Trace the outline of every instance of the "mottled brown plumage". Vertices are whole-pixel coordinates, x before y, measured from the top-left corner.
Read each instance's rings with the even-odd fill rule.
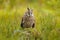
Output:
[[[31,9],[27,8],[27,11],[22,18],[21,25],[22,28],[32,28],[30,27],[34,28],[35,26],[35,19]]]

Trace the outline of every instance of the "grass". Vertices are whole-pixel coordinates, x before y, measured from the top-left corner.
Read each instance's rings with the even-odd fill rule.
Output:
[[[25,40],[26,39],[27,40],[28,37],[30,40],[35,40],[36,37],[37,39],[38,40],[60,40],[60,16],[58,16],[56,15],[54,10],[49,9],[45,7],[40,7],[39,5],[35,4],[34,5],[32,4],[28,5],[32,8],[33,8],[33,12],[35,16],[35,22],[36,20],[35,24],[36,22],[35,28],[31,29],[33,28],[26,29],[24,30],[20,27],[20,25],[21,19],[24,14],[24,13],[26,10],[26,6],[25,5],[23,6],[18,7],[17,9],[14,8],[10,10],[8,9],[10,8],[6,9],[8,8],[0,10],[0,15],[1,13],[0,18],[0,40]],[[30,34],[26,34],[29,32],[30,32]],[[27,31],[26,33],[25,30]]]

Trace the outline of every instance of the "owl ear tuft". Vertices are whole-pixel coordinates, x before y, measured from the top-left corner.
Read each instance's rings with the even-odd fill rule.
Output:
[[[30,8],[27,8],[27,10],[30,10]]]

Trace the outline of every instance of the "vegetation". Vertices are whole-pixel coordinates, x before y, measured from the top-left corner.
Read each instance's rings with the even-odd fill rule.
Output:
[[[29,40],[27,39],[32,40],[60,40],[60,0],[0,0],[0,40]],[[29,7],[33,9],[33,12],[35,17],[36,23],[35,28],[24,29],[23,30],[20,26],[21,19],[25,12],[27,7]]]

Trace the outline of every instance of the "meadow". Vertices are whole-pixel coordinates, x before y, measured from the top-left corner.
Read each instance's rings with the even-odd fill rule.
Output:
[[[44,0],[43,1],[39,0],[38,1],[34,0],[26,1],[28,0],[23,1],[25,0],[17,0],[13,1],[15,0],[12,1],[12,0],[11,1],[10,5],[9,2],[5,0],[6,1],[2,0],[4,1],[0,1],[0,40],[60,40],[60,3],[59,5],[60,1],[60,0],[55,1],[57,0],[55,0],[51,1],[53,0],[48,1]],[[35,17],[35,28],[33,28],[25,29],[26,31],[25,33],[24,28],[23,30],[20,25],[21,23],[22,16],[23,16],[25,12],[27,7],[31,7],[29,8],[33,9],[33,13]],[[27,31],[31,31],[30,32],[29,36],[27,32]],[[16,3],[15,5],[15,1],[16,1],[18,1]]]

